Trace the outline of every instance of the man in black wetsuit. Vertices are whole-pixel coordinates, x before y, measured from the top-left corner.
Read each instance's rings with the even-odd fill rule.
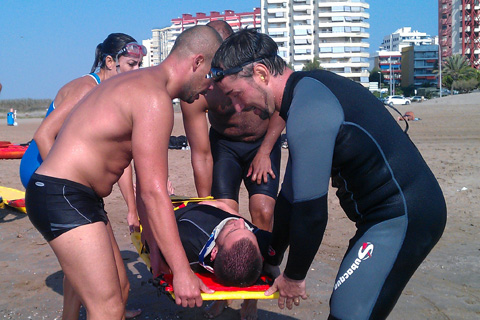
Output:
[[[271,246],[266,261],[272,265],[279,265],[288,246],[290,247],[286,268],[266,294],[279,290],[279,307],[298,305],[301,298],[306,299],[305,278],[322,240],[327,221],[327,197],[330,177],[345,214],[357,225],[357,232],[351,240],[335,281],[330,303],[330,319],[382,319],[387,317],[410,278],[442,235],[446,221],[446,206],[442,192],[435,178],[415,146],[380,102],[362,86],[350,80],[327,71],[293,72],[277,54],[277,46],[271,38],[254,30],[241,30],[225,40],[214,56],[210,75],[239,112],[247,106],[256,108],[257,115],[272,114],[276,109],[286,121],[286,131],[289,148],[289,158],[281,191],[276,204]]]

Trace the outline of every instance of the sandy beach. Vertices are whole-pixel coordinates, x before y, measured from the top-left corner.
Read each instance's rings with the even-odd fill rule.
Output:
[[[465,95],[451,96],[399,107],[400,112],[413,111],[419,121],[410,121],[409,135],[415,143],[439,181],[447,201],[448,221],[444,235],[410,281],[389,318],[393,320],[414,319],[480,319],[480,239],[478,235],[480,228],[480,92]],[[26,215],[9,209],[0,210],[0,319],[60,319],[62,304],[62,283],[63,273],[51,248],[32,225]],[[328,303],[337,269],[355,227],[339,207],[332,189],[329,198],[329,221],[323,242],[307,277],[308,299],[292,310],[279,310],[275,300],[259,301],[259,319],[326,319],[328,315]],[[128,308],[140,308],[144,311],[137,319],[203,319],[202,308],[186,309],[177,306],[163,295],[157,295],[156,289],[148,282],[151,276],[145,265],[138,257],[130,239],[126,218],[127,209],[119,190],[116,186],[113,193],[104,200],[127,270],[131,286]],[[169,150],[169,175],[174,184],[177,195],[196,196],[189,150]],[[0,139],[18,143],[29,142],[42,119],[17,119],[18,126],[7,126],[6,119],[0,119]],[[0,160],[0,185],[23,190],[18,171],[20,160]],[[239,319],[240,300],[234,302],[218,319]],[[248,198],[243,186],[240,197],[240,213],[248,218]],[[177,136],[184,133],[181,113],[175,113],[175,126],[172,134]],[[282,148],[282,177],[289,151]],[[84,310],[80,319],[86,319]]]

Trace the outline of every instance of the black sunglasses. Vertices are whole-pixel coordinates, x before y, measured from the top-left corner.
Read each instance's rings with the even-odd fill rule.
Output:
[[[238,73],[242,71],[243,67],[249,64],[257,62],[269,57],[271,56],[263,56],[256,59],[250,60],[238,66],[237,66],[224,70],[221,68],[212,67],[210,71],[205,77],[208,79],[213,79],[213,81],[217,82],[223,79],[225,76],[234,74]]]

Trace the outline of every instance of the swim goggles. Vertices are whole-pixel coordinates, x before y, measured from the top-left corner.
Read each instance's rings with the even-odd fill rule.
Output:
[[[272,56],[262,56],[255,59],[250,60],[239,65],[225,70],[221,69],[223,68],[212,67],[210,71],[205,77],[208,79],[213,79],[213,81],[217,82],[223,79],[225,76],[234,74],[238,73],[244,69],[242,68],[249,64],[253,63],[258,62],[266,58],[272,57],[276,56],[274,55]]]
[[[125,45],[121,50],[117,52],[116,57],[116,61],[118,61],[118,56],[124,54],[131,56],[141,57],[146,56],[147,52],[147,50],[145,46],[141,45],[136,42],[130,42]]]

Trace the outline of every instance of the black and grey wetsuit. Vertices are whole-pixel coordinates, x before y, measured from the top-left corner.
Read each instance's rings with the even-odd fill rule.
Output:
[[[271,264],[279,264],[288,245],[290,249],[285,274],[291,279],[304,279],[322,240],[327,221],[327,194],[331,178],[341,205],[349,218],[356,223],[357,231],[350,243],[337,275],[331,300],[331,319],[381,319],[386,317],[392,309],[409,279],[442,235],[446,221],[446,206],[442,192],[434,176],[415,146],[386,109],[375,97],[359,84],[330,72],[317,70],[312,72],[298,72],[291,75],[286,85],[282,102],[281,115],[286,121],[287,140],[289,145],[289,158],[282,187],[275,210],[271,256],[267,258]]]

